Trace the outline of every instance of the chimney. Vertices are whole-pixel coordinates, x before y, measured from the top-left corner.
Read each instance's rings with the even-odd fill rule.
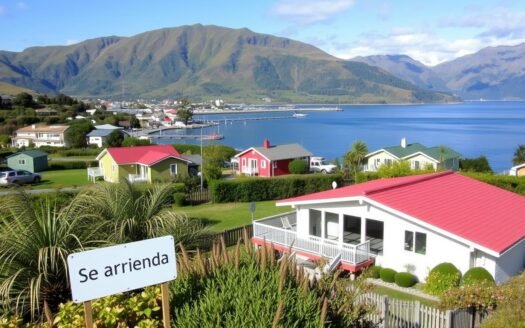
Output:
[[[263,147],[268,149],[269,147],[270,149],[270,143],[269,139],[264,139],[263,143]]]
[[[407,146],[407,141],[406,137],[403,137],[401,140],[401,146],[402,148],[406,148]]]

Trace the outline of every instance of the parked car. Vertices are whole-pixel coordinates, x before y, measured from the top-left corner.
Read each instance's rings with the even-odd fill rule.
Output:
[[[39,183],[41,180],[40,174],[34,173],[24,170],[9,170],[0,172],[0,186],[18,185],[35,183]]]
[[[323,157],[311,157],[310,160],[310,170],[311,172],[332,173],[336,171],[336,165],[331,164],[327,163]]]

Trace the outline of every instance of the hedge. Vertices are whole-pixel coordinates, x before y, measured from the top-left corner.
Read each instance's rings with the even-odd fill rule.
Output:
[[[98,161],[94,160],[90,161],[91,160],[84,160],[80,161],[49,161],[47,170],[58,170],[79,169],[85,169],[89,167],[98,167]]]
[[[472,285],[477,284],[483,282],[491,283],[495,283],[494,279],[490,273],[485,269],[481,267],[474,267],[470,269],[464,274],[461,284],[464,285]]]
[[[395,275],[395,282],[398,286],[403,287],[410,287],[414,286],[417,282],[417,277],[414,275],[408,272],[400,272]]]
[[[333,181],[336,181],[338,185],[342,185],[342,175],[338,174],[322,175],[313,175],[279,177],[273,178],[243,178],[232,180],[218,180],[210,182],[209,187],[211,193],[212,201],[216,203],[261,201],[288,198],[315,192],[331,189]]]
[[[382,268],[380,271],[380,277],[383,281],[392,283],[395,282],[395,277],[397,273],[396,271],[390,268]]]

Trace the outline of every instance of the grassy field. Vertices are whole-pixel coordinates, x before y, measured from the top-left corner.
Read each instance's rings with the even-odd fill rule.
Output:
[[[72,170],[67,170],[47,171],[41,173],[42,177],[42,181],[38,184],[31,187],[33,189],[53,189],[59,187],[65,187],[80,186],[84,185],[89,184],[87,177],[87,169],[74,169]]]
[[[399,291],[392,289],[387,287],[375,286],[373,290],[375,292],[378,294],[389,296],[389,297],[401,300],[408,301],[418,301],[422,304],[429,306],[435,307],[437,304],[436,302],[431,300],[419,297]]]
[[[174,207],[175,211],[183,213],[190,217],[200,218],[210,223],[210,228],[215,231],[221,231],[245,225],[251,223],[251,215],[249,211],[249,203],[227,203],[223,204],[205,204],[196,206],[180,207]],[[275,206],[275,201],[256,202],[256,209],[254,213],[254,219],[258,219],[277,214],[287,212],[292,210],[291,207],[279,207]]]

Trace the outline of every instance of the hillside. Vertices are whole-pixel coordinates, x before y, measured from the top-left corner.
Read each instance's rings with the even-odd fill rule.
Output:
[[[26,92],[31,94],[35,94],[35,91],[33,90],[21,87],[7,83],[3,82],[0,82],[0,95],[8,95],[13,96],[23,92]]]
[[[378,67],[401,79],[408,81],[420,88],[429,90],[450,92],[445,83],[432,69],[406,55],[373,55],[375,56],[357,57],[353,58],[350,60],[365,63],[369,65]]]
[[[432,69],[446,82],[448,88],[452,89],[465,99],[525,99],[525,43],[517,46],[502,46],[485,48],[474,54],[465,56],[436,66]]]
[[[326,102],[383,102],[392,103],[453,101],[451,96],[421,89],[382,70],[362,63],[340,60],[310,45],[288,39],[253,32],[247,29],[231,29],[213,26],[193,25],[152,31],[129,37],[106,37],[89,40],[69,46],[36,47],[27,49],[19,53],[0,51],[0,81],[30,88],[42,92],[61,92],[75,96],[108,97],[174,97],[184,95],[196,100],[220,97],[230,101],[253,101],[262,97],[270,97],[279,101]]]

